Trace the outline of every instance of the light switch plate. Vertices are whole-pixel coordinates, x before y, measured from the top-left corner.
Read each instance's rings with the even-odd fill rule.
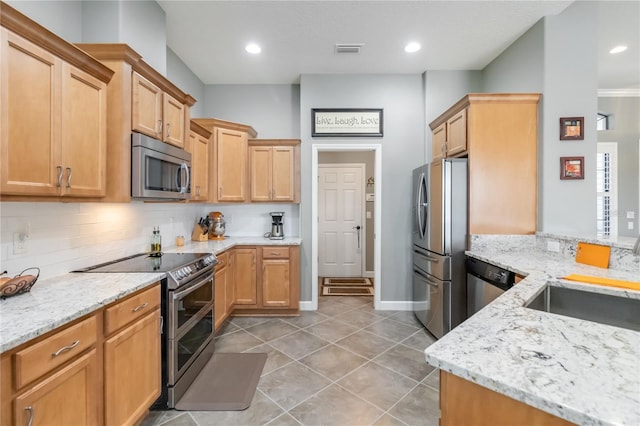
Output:
[[[626,216],[627,219],[634,219],[635,217],[635,212],[633,211],[627,211]]]

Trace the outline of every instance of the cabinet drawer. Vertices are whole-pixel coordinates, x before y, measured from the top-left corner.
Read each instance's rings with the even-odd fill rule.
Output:
[[[229,252],[224,252],[215,256],[218,258],[218,263],[215,268],[215,272],[219,271],[228,266],[229,260]]]
[[[271,247],[267,246],[262,249],[263,256],[262,254],[262,258],[289,258],[289,247]]]
[[[57,332],[44,340],[16,353],[15,357],[16,387],[20,388],[75,357],[96,343],[97,337],[97,323],[94,315],[79,323]]]
[[[160,305],[160,286],[158,285],[153,287],[114,305],[114,306],[105,309],[105,335],[109,335],[127,324],[147,314]]]

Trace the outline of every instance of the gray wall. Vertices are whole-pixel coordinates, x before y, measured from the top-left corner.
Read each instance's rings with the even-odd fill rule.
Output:
[[[300,117],[299,113],[300,99],[300,86],[295,85],[205,85],[204,117],[212,117],[251,125],[258,132],[258,138],[285,138],[296,139],[300,138]]]
[[[164,10],[154,1],[119,1],[120,7],[120,42],[127,43],[136,51],[142,55],[144,61],[150,65],[161,74],[166,76],[166,66],[167,62],[166,55],[166,16]],[[85,5],[90,4],[89,0]]]
[[[375,157],[374,152],[365,151],[349,152],[319,152],[318,159],[318,164],[334,164],[357,163],[361,163],[365,164],[365,193],[369,193],[373,194],[374,190],[372,185],[366,185],[367,179],[375,176]],[[371,219],[365,219],[365,226],[364,226],[366,238],[365,257],[365,271],[374,271],[374,214],[374,202],[368,202],[364,201],[365,211],[371,214]]]
[[[613,129],[604,131],[598,131],[598,142],[618,142],[618,235],[634,237],[638,235],[638,229],[640,225],[639,213],[639,158],[638,147],[640,139],[640,97],[599,97],[598,102],[598,112],[606,114],[611,116]],[[626,219],[626,211],[635,211],[635,219]],[[628,230],[626,224],[630,221],[634,223],[634,230]]]
[[[411,171],[423,163],[424,143],[424,108],[421,75],[353,75],[305,74],[301,76],[300,111],[299,118],[301,129],[301,178],[302,198],[300,208],[301,236],[303,241],[301,257],[301,300],[311,301],[311,183],[314,177],[310,175],[312,144],[349,144],[367,143],[381,144],[382,184],[381,194],[377,194],[382,204],[382,224],[381,241],[382,275],[381,301],[411,301],[410,253],[411,249],[411,223],[410,212],[411,190]],[[384,138],[311,138],[310,112],[312,108],[384,108]]]
[[[74,43],[82,41],[82,9],[83,3],[78,1],[33,1],[7,0],[6,3],[65,40]]]
[[[167,66],[167,72],[166,77],[184,92],[189,94],[198,101],[191,107],[190,114],[191,117],[204,117],[204,108],[205,86],[202,82],[182,61],[169,47],[166,48]]]
[[[596,230],[595,166],[597,136],[596,132],[598,64],[597,59],[597,2],[575,2],[561,14],[545,18],[544,90],[543,135],[542,164],[538,171],[542,176],[542,185],[539,189],[539,203],[542,214],[539,218],[539,230],[554,233],[577,233],[594,235]],[[583,141],[559,141],[559,117],[577,117],[585,118],[585,136]],[[560,156],[585,156],[585,180],[561,180],[559,177]]]

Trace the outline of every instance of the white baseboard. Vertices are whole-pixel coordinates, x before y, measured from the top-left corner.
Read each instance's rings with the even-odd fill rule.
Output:
[[[380,301],[380,305],[375,309],[380,310],[387,310],[408,311],[413,311],[413,301]]]
[[[300,311],[316,311],[317,309],[317,303],[314,304],[312,301],[300,301],[299,304]]]
[[[363,277],[368,278],[374,278],[375,271],[365,271],[363,275]]]

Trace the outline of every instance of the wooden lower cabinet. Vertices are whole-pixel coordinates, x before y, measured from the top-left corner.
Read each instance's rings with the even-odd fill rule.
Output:
[[[159,308],[106,340],[104,344],[104,361],[105,425],[128,425],[137,423],[145,416],[149,408],[160,395],[161,387],[160,312]]]
[[[455,426],[464,425],[485,426],[504,425],[551,426],[568,426],[574,424],[565,420],[499,393],[449,373],[440,371],[440,426]]]
[[[258,306],[257,276],[256,274],[257,260],[257,248],[236,248],[234,251],[234,266],[235,274],[234,278],[235,286],[235,306],[243,305]]]
[[[61,370],[20,394],[15,399],[15,425],[97,425],[99,421],[99,413],[98,366],[96,348],[72,362]]]
[[[225,252],[218,255],[218,264],[216,265],[215,276],[214,305],[214,330],[218,330],[228,315],[227,305],[226,301],[227,285],[229,268],[229,252]]]
[[[139,423],[160,394],[161,382],[160,284],[158,283],[128,297],[3,353],[0,358],[0,425],[130,425]]]

